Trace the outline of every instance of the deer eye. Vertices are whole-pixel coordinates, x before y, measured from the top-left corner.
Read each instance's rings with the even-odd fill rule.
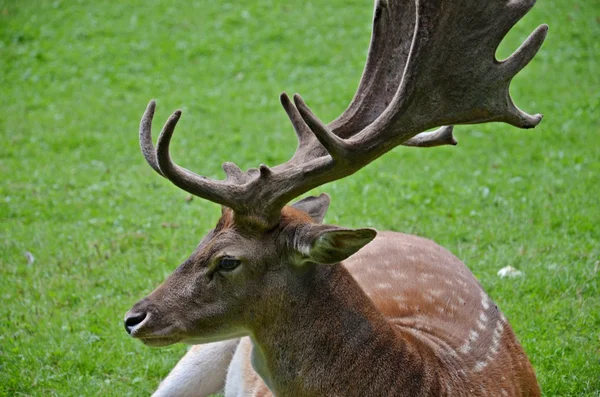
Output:
[[[218,266],[219,270],[228,271],[234,270],[236,268],[241,264],[241,260],[228,256],[226,256],[219,259]]]

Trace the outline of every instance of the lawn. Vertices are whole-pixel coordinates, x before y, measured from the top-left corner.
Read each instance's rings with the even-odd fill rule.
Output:
[[[26,1],[0,0],[0,173],[0,396],[148,396],[186,350],[182,345],[153,350],[128,337],[122,327],[123,314],[164,279],[191,252],[203,234],[213,226],[220,213],[216,205],[193,199],[155,174],[145,163],[138,148],[137,127],[148,100],[157,98],[157,123],[162,123],[176,107],[184,111],[172,149],[173,157],[182,165],[211,177],[223,178],[220,163],[233,160],[243,168],[283,162],[293,153],[296,139],[277,98],[281,91],[301,93],[322,120],[331,120],[345,109],[359,80],[369,39],[372,6],[369,0],[208,2],[143,0],[116,1]],[[500,59],[510,54],[539,23],[549,23],[550,33],[539,55],[512,83],[513,98],[523,110],[546,115],[536,130],[521,130],[499,123],[456,127],[459,146],[430,149],[398,148],[353,176],[321,188],[333,197],[326,222],[353,227],[365,226],[408,232],[431,238],[451,250],[467,264],[508,317],[536,369],[545,396],[600,396],[600,67],[600,3],[588,0],[571,1],[543,0],[512,30],[499,50]],[[521,278],[500,279],[495,272],[509,264],[525,273]]]

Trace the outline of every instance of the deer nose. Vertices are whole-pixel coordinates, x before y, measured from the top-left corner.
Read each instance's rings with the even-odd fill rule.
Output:
[[[125,328],[129,335],[130,334],[131,334],[135,328],[139,327],[144,321],[147,317],[147,312],[136,313],[132,313],[130,312],[128,313],[127,313],[125,318],[124,323]]]

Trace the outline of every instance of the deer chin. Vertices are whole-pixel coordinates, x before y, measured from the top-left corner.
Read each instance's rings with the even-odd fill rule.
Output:
[[[237,335],[232,336],[228,335],[210,336],[194,336],[190,337],[178,332],[166,332],[164,331],[169,330],[173,327],[169,327],[165,330],[159,331],[153,334],[145,334],[136,335],[134,332],[131,336],[139,340],[146,345],[152,347],[161,347],[171,345],[177,343],[182,343],[191,345],[211,343],[227,339],[232,339],[237,337]]]
[[[181,337],[142,337],[138,338],[141,342],[147,346],[152,347],[163,347],[171,345],[177,343],[181,342]]]
[[[241,338],[249,335],[249,331],[242,329],[228,329],[230,330],[220,332],[203,335],[193,335],[182,338],[180,340],[181,343],[192,345],[205,344]]]

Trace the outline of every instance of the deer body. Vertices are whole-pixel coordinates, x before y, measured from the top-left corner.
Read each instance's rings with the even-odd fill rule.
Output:
[[[225,371],[228,395],[335,396],[540,396],[533,370],[508,323],[466,267],[450,253],[427,239],[390,232],[377,233],[374,229],[351,229],[321,224],[329,204],[329,196],[308,197],[290,205],[291,200],[319,186],[350,175],[397,146],[426,147],[456,144],[451,124],[469,124],[500,121],[522,128],[533,128],[543,119],[540,114],[530,115],[517,108],[509,94],[510,80],[533,59],[546,37],[547,25],[540,25],[512,55],[501,62],[494,57],[498,46],[509,29],[531,9],[535,0],[376,0],[369,54],[357,92],[345,112],[329,124],[322,123],[298,94],[291,99],[284,93],[279,97],[298,138],[298,147],[289,161],[272,167],[264,165],[244,171],[231,162],[223,163],[226,179],[218,181],[200,176],[176,164],[169,155],[170,142],[182,112],[176,110],[164,125],[155,147],[150,133],[156,103],[151,100],[140,122],[140,145],[146,161],[160,175],[187,192],[222,205],[222,215],[216,227],[205,236],[190,257],[152,293],[134,305],[124,318],[127,333],[152,347],[181,342],[209,345],[193,349],[175,369],[156,395],[189,395],[190,389],[203,396],[222,386]],[[190,375],[193,371],[213,374],[196,377]],[[436,132],[422,132],[437,126]]]
[[[496,395],[535,396],[540,394],[533,371],[504,316],[487,296],[469,270],[452,254],[429,240],[398,233],[384,232],[354,256],[345,261],[343,267],[321,268],[306,278],[301,289],[306,295],[296,301],[284,300],[279,312],[288,314],[260,324],[251,334],[255,347],[266,357],[269,381],[276,396],[483,396]]]

